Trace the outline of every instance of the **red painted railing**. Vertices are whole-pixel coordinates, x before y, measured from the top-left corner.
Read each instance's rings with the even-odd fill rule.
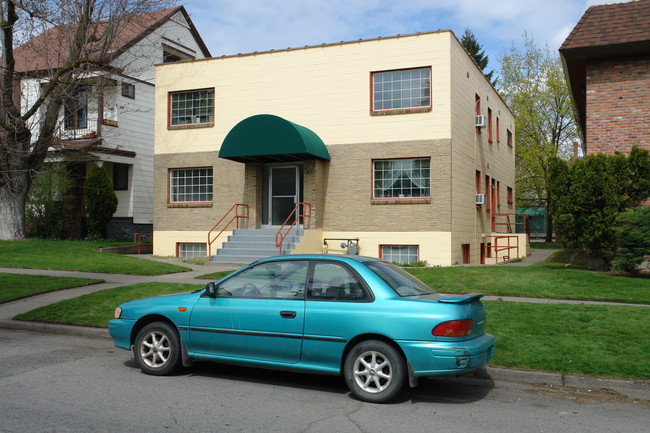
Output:
[[[499,263],[500,258],[501,260],[506,261],[520,257],[519,250],[519,237],[515,235],[499,235],[496,234],[486,237],[494,240],[486,247],[490,250],[494,252],[493,257],[495,259],[495,263]],[[498,241],[506,240],[508,244],[501,243]],[[505,252],[506,253],[499,256],[499,253]],[[514,255],[512,252],[514,249]]]
[[[134,245],[137,246],[138,255],[140,254],[142,245],[143,246],[152,246],[153,244],[153,234],[151,233],[134,233]],[[143,241],[143,238],[147,238],[146,242]]]
[[[299,202],[292,211],[276,234],[276,245],[279,249],[280,255],[282,255],[282,248],[284,240],[293,228],[293,227],[302,223],[303,230],[305,226],[305,218],[311,218],[311,203]],[[290,225],[289,223],[293,217],[293,221]]]
[[[239,229],[239,220],[249,218],[249,209],[248,205],[239,203],[232,206],[226,213],[211,229],[208,234],[208,257],[212,257],[211,250],[212,245],[221,234],[228,229],[228,228],[234,221],[236,224],[236,228]],[[235,213],[230,218],[230,219],[216,236],[212,237],[213,233],[221,223],[229,217],[233,212]],[[240,214],[240,208],[244,209],[243,210],[243,214]]]
[[[520,233],[525,233],[528,237],[528,241],[530,241],[530,232],[528,222],[528,215],[523,213],[496,213],[492,222],[492,231],[495,233],[505,233],[509,234]],[[500,230],[501,226],[505,227],[504,231]],[[517,220],[518,218],[522,220],[519,223]],[[501,221],[496,221],[498,217]],[[501,220],[505,217],[505,221]]]

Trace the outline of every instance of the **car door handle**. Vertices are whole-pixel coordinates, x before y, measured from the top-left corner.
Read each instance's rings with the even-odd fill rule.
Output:
[[[280,315],[283,318],[287,318],[292,319],[290,318],[295,318],[297,314],[295,311],[282,311],[281,310]]]

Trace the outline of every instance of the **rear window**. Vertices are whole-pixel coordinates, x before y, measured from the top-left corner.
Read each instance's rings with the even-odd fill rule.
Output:
[[[424,283],[399,267],[391,263],[385,262],[366,262],[365,265],[373,271],[389,285],[398,295],[403,297],[435,294],[436,292]]]

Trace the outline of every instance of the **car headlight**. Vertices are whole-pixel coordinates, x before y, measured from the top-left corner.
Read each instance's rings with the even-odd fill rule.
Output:
[[[121,307],[117,307],[115,310],[114,314],[114,318],[119,319],[121,317],[122,311]]]

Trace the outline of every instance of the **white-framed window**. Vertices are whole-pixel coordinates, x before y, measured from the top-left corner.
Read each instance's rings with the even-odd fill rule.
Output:
[[[374,186],[373,199],[394,198],[430,198],[431,194],[430,181],[430,158],[420,158],[416,159],[378,160],[373,161],[373,180]]]
[[[195,90],[170,93],[169,102],[170,107],[169,116],[169,126],[212,124],[214,123],[214,89],[203,89],[201,90]]]
[[[202,168],[176,169],[170,169],[170,203],[195,202],[211,202],[213,197],[213,169],[210,167]]]
[[[123,82],[122,84],[121,91],[122,96],[123,96],[127,97],[131,99],[135,99],[135,85],[130,83]]]
[[[178,254],[179,258],[188,258],[203,257],[207,257],[207,251],[205,243],[178,243]]]
[[[391,110],[428,109],[431,107],[431,67],[376,72],[372,72],[372,112]]]
[[[419,245],[381,245],[381,258],[388,261],[400,264],[408,264],[417,262],[419,259]]]

